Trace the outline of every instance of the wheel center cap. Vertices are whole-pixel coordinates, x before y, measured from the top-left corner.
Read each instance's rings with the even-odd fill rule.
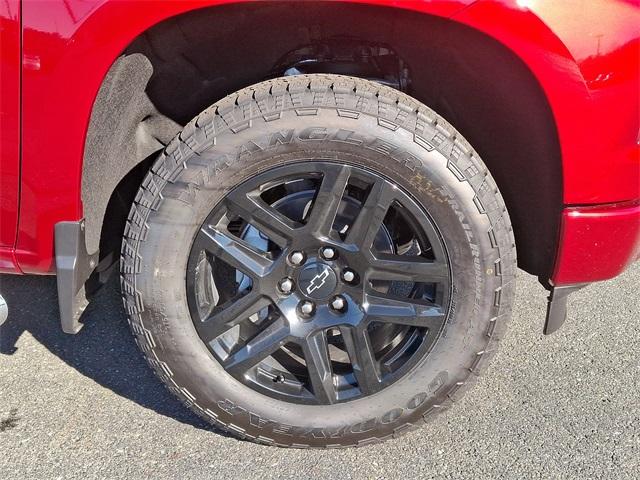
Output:
[[[304,267],[300,273],[298,279],[298,284],[303,294],[311,298],[318,299],[328,297],[335,289],[337,285],[337,277],[335,273],[327,264],[320,262],[315,262]]]

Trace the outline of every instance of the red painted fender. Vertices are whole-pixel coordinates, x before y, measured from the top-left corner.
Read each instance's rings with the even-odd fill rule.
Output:
[[[521,58],[538,80],[547,96],[554,114],[562,148],[564,180],[564,200],[566,204],[585,204],[621,201],[638,197],[638,90],[638,57],[640,10],[635,0],[592,0],[579,22],[572,22],[566,11],[553,4],[576,4],[585,2],[544,0],[418,1],[370,0],[358,2],[413,10],[428,14],[448,17],[481,31],[499,41]],[[225,0],[191,1],[142,1],[87,0],[47,1],[25,0],[23,6],[23,131],[22,186],[20,194],[20,219],[14,256],[24,272],[43,273],[52,271],[53,235],[55,222],[82,218],[80,191],[83,151],[92,105],[105,74],[122,50],[139,34],[160,21],[192,9],[232,2]],[[593,33],[589,29],[601,24],[603,33]]]

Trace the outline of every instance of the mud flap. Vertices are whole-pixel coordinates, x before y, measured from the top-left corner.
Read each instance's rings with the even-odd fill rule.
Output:
[[[84,219],[76,222],[60,222],[55,225],[55,250],[57,285],[59,309],[62,329],[65,333],[73,334],[78,333],[83,326],[80,322],[80,318],[88,303],[85,285],[97,263],[98,253],[92,255],[88,254],[86,249]]]
[[[550,291],[548,299],[546,319],[543,332],[546,335],[552,334],[560,328],[566,320],[567,314],[567,299],[570,294],[586,286],[586,284],[582,284],[576,285],[550,287]]]

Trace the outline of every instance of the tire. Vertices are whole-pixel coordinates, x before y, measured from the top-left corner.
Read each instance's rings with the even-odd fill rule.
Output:
[[[129,321],[139,347],[160,379],[187,407],[217,427],[246,440],[285,447],[357,447],[400,435],[452,405],[473,383],[494,352],[511,312],[516,264],[515,246],[508,212],[496,184],[479,156],[454,128],[432,110],[403,93],[357,78],[336,75],[305,75],[263,82],[223,98],[185,126],[184,130],[165,148],[142,183],[129,215],[121,252],[121,288]],[[392,384],[365,389],[364,368],[351,361],[347,338],[339,332],[357,383],[339,387],[359,393],[353,399],[340,399],[340,393],[326,404],[322,403],[313,383],[315,364],[305,361],[312,393],[295,383],[296,397],[289,402],[275,386],[272,395],[262,383],[248,384],[247,376],[231,376],[212,345],[201,340],[201,323],[196,322],[189,280],[194,274],[195,246],[212,213],[239,186],[286,165],[292,172],[319,159],[331,168],[340,165],[396,186],[404,194],[400,210],[413,201],[433,228],[428,234],[434,253],[441,245],[449,273],[440,276],[430,292],[442,291],[442,327],[401,327],[421,341],[417,350],[425,353],[404,370],[404,364],[391,374]],[[438,336],[427,350],[419,350],[434,331]],[[224,264],[199,279],[221,274]],[[428,295],[407,302],[428,302]],[[283,309],[274,317],[284,322]],[[339,381],[327,387],[331,393]],[[232,250],[219,249],[220,256]]]

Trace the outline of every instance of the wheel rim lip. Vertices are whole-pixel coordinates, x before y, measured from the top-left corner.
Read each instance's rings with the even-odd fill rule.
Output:
[[[341,166],[345,165],[390,183],[402,193],[413,207],[410,213],[419,212],[422,220],[426,221],[431,229],[436,235],[435,239],[440,249],[440,254],[448,270],[448,275],[443,293],[443,301],[444,319],[437,332],[435,340],[430,343],[425,351],[415,353],[412,358],[394,372],[378,391],[365,395],[348,395],[334,403],[341,403],[357,399],[367,398],[376,394],[394,384],[407,375],[423,362],[436,345],[449,318],[452,298],[453,280],[453,273],[449,253],[445,240],[432,216],[428,212],[410,192],[397,182],[386,175],[369,167],[353,162],[319,158],[321,159],[303,159],[277,166],[265,168],[242,181],[228,192],[212,207],[203,224],[204,226],[210,219],[215,217],[214,213],[223,205],[228,194],[235,189],[260,177],[267,175],[273,178],[269,182],[295,180],[300,175],[316,176],[319,172],[310,167],[324,164]],[[283,401],[299,404],[318,404],[315,399],[311,400],[297,396],[291,396],[266,389],[252,377],[246,376],[242,379],[234,378],[254,390]],[[189,272],[192,268],[196,239],[195,236],[190,248],[187,271],[187,293],[188,305],[192,321],[198,332],[198,323],[193,313],[194,309],[194,300],[190,290],[194,286],[189,283]],[[337,269],[331,268],[340,286],[341,282],[346,283]],[[215,362],[219,361],[209,344],[201,338]],[[305,259],[297,268],[302,269],[313,257],[305,255]],[[326,244],[333,247],[339,247],[331,239],[327,239]],[[339,290],[333,292],[320,300],[331,299]],[[299,298],[318,301],[318,299],[302,295]],[[422,232],[429,242],[435,248],[431,237]],[[314,258],[319,262],[323,261],[319,254]],[[294,278],[294,284],[297,284],[297,278]],[[348,300],[352,301],[351,297],[347,296]],[[294,174],[290,171],[295,168]]]

